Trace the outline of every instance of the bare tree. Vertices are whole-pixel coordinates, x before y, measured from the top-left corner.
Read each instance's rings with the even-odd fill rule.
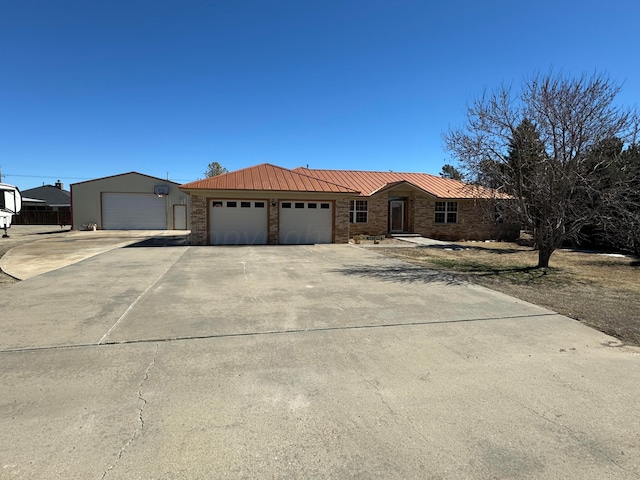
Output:
[[[599,74],[574,78],[550,73],[536,76],[524,82],[519,92],[503,87],[484,95],[472,102],[468,109],[465,126],[444,134],[445,145],[459,162],[469,180],[497,189],[495,200],[504,220],[518,223],[532,232],[539,252],[538,267],[548,267],[551,255],[564,241],[576,238],[583,227],[594,222],[602,205],[609,156],[594,162],[591,152],[606,139],[617,138],[626,144],[635,143],[639,119],[635,110],[619,107],[613,102],[621,89],[607,77]],[[511,200],[500,199],[506,194]]]
[[[208,166],[206,171],[205,172],[205,177],[211,177],[216,176],[227,173],[229,171],[218,162],[211,162]]]

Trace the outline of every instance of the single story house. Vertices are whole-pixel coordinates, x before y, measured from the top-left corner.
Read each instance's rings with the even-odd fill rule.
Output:
[[[458,181],[422,173],[378,172],[298,168],[291,170],[269,164],[263,164],[180,185],[180,190],[190,195],[191,215],[191,243],[199,245],[347,243],[354,235],[386,236],[392,234],[412,233],[443,240],[482,240],[500,238],[516,238],[517,230],[487,219],[482,209],[483,197],[488,197],[492,191]]]
[[[70,196],[70,192],[64,189],[62,184],[59,180],[53,185],[44,185],[26,190],[21,192],[24,198],[25,197],[42,200],[54,211],[69,211],[71,205]]]
[[[112,230],[188,230],[188,195],[179,190],[179,184],[171,181],[134,172],[130,172],[77,183],[71,185],[72,229],[83,230],[95,224],[97,229]]]
[[[71,209],[70,192],[64,189],[62,182],[58,181],[53,185],[44,185],[22,191],[23,201],[22,213],[14,218],[14,224],[34,224],[69,225],[71,222]]]

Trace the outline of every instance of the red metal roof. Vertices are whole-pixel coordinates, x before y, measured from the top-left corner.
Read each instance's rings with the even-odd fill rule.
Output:
[[[359,192],[350,188],[325,180],[308,175],[304,172],[296,172],[266,163],[263,164],[184,184],[180,188],[186,190],[238,190],[271,191],[308,192],[337,193],[347,193],[358,194]]]
[[[318,178],[326,181],[344,185],[360,192],[364,196],[370,196],[384,189],[394,187],[402,183],[406,183],[418,188],[438,198],[453,198],[462,199],[495,196],[497,192],[458,181],[424,173],[385,172],[338,170],[320,170],[297,167],[294,171]]]
[[[383,172],[343,170],[319,170],[300,167],[291,170],[266,163],[263,164],[184,184],[179,187],[184,190],[230,190],[344,193],[365,196],[370,196],[380,191],[400,185],[404,183],[439,198],[471,199],[469,198],[504,196],[495,191],[450,179],[424,173]]]

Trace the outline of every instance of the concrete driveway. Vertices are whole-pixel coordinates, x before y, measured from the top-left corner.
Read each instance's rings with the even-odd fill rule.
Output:
[[[4,288],[0,302],[0,478],[82,479],[215,478],[558,478],[640,478],[640,355],[637,349],[618,346],[614,339],[542,308],[348,245],[273,247],[161,247],[149,243],[116,249]]]

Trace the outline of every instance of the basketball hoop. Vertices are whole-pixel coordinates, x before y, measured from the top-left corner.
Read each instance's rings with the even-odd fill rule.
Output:
[[[157,197],[162,198],[169,194],[169,189],[170,191],[169,185],[156,185],[154,188],[154,193]]]

